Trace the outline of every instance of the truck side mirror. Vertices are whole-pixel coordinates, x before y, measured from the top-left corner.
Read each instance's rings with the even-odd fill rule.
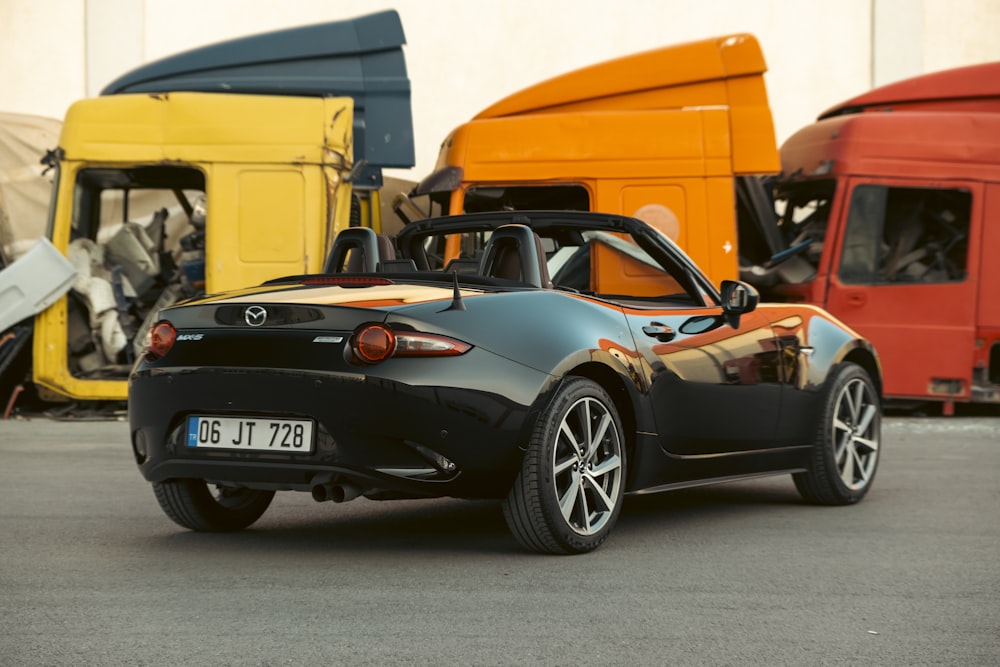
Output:
[[[748,284],[738,281],[724,280],[721,285],[721,298],[723,313],[727,323],[734,328],[739,328],[740,316],[753,311],[759,303],[759,292]]]

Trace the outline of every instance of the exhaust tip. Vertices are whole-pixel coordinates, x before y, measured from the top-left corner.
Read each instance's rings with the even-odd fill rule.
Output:
[[[336,503],[340,503],[352,500],[356,498],[362,494],[363,490],[360,488],[351,484],[320,484],[312,487],[311,492],[313,499],[317,502],[331,501]]]
[[[361,489],[352,485],[334,485],[331,490],[331,500],[337,503],[349,501],[354,499],[361,495]]]

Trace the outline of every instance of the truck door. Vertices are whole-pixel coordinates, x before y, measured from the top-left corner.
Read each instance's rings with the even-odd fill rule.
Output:
[[[905,398],[965,399],[969,397],[977,293],[978,257],[979,231],[972,221],[981,218],[981,185],[974,183],[950,182],[943,184],[854,179],[849,180],[849,206],[825,300],[827,309],[872,340],[884,365],[886,396]]]

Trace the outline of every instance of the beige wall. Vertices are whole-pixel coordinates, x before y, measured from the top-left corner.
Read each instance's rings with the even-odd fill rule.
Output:
[[[359,3],[307,0],[0,0],[0,110],[60,117],[72,101],[98,92],[110,80],[142,63],[197,46],[257,32],[355,16],[389,8],[399,10],[407,39],[406,56],[411,81],[418,163],[410,178],[422,177],[432,168],[440,142],[448,131],[500,97],[548,77],[609,58],[679,42],[737,32],[753,32],[761,42],[769,65],[767,80],[779,142],[834,103],[880,84],[926,71],[1000,58],[1000,42],[994,33],[1000,24],[1000,0],[626,0],[617,4],[602,0],[369,0]]]

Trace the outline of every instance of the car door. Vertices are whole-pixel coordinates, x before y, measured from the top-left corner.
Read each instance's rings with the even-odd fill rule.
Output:
[[[772,447],[781,406],[782,376],[779,348],[770,323],[763,313],[755,311],[742,315],[737,323],[729,323],[719,307],[674,307],[666,303],[660,306],[626,307],[625,314],[638,350],[644,362],[645,377],[662,450],[672,455],[702,455]]]

